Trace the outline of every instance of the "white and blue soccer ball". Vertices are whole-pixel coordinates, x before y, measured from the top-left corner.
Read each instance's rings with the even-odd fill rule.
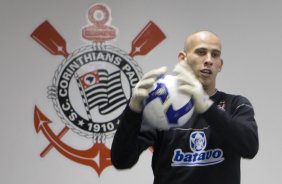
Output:
[[[194,111],[194,106],[192,98],[179,92],[177,86],[176,77],[172,75],[164,75],[157,80],[149,94],[149,97],[144,100],[143,121],[150,124],[156,128],[165,130],[174,127],[180,127],[187,123],[191,117]]]

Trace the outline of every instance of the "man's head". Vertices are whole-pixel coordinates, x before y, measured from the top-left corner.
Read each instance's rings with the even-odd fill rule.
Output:
[[[223,61],[221,58],[221,42],[219,38],[214,33],[207,31],[199,31],[188,36],[185,42],[184,46],[184,50],[179,53],[178,57],[181,62],[187,62],[194,72],[195,75],[202,84],[207,93],[214,91],[216,82],[216,78],[217,74],[221,71],[223,65]]]

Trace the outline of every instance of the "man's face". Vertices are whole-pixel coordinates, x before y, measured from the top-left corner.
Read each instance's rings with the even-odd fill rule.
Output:
[[[186,52],[186,57],[187,55],[186,61],[190,66],[194,72],[196,76],[202,84],[204,88],[215,88],[215,82],[217,74],[220,72],[223,64],[223,62],[221,58],[221,45],[220,40],[214,35],[209,33],[203,32],[205,33],[199,33],[192,36],[189,41],[188,45],[189,45]]]

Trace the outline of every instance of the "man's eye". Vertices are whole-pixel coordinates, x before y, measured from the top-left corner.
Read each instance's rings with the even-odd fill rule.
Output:
[[[202,56],[206,54],[206,51],[202,50],[198,50],[197,53],[198,55]]]
[[[213,59],[214,58],[216,58],[220,56],[220,53],[214,52],[212,54]]]

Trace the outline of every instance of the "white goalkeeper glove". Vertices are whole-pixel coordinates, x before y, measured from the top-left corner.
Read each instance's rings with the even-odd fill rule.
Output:
[[[145,74],[139,82],[138,82],[133,90],[133,93],[131,98],[129,104],[130,109],[136,112],[142,112],[143,108],[143,100],[148,97],[149,93],[153,86],[156,81],[160,76],[165,74],[167,70],[167,67],[163,67],[156,69],[152,70]]]
[[[180,61],[175,67],[173,71],[177,77],[177,84],[179,87],[179,91],[192,97],[193,101],[194,101],[195,111],[199,113],[203,113],[209,109],[209,108],[213,103],[213,101],[209,99],[209,97],[204,90],[201,83],[199,81],[194,74],[193,70],[190,67],[185,61]]]

